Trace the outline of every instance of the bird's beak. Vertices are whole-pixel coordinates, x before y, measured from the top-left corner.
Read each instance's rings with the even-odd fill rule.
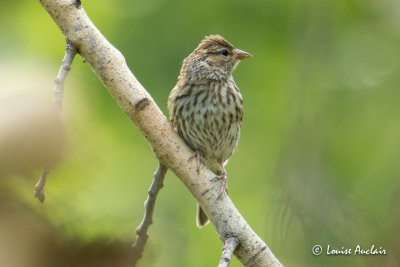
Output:
[[[236,57],[239,61],[240,60],[251,57],[253,56],[251,54],[241,50],[237,49],[236,50]]]

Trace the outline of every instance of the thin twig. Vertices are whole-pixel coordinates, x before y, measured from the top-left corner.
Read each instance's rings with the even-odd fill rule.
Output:
[[[67,43],[65,50],[65,56],[63,60],[62,59],[62,64],[58,74],[55,80],[56,85],[53,90],[54,102],[55,107],[59,110],[57,111],[60,112],[62,108],[63,95],[64,91],[64,84],[67,76],[71,68],[71,65],[74,58],[77,52],[77,50],[73,44],[74,43],[68,42]]]
[[[230,237],[225,240],[224,246],[221,257],[218,267],[228,267],[229,263],[230,264],[232,256],[235,250],[239,244],[239,239],[236,237]]]
[[[56,85],[53,90],[53,99],[55,108],[57,113],[60,113],[62,109],[63,96],[64,90],[64,86],[65,80],[69,71],[71,67],[72,62],[77,52],[77,50],[71,42],[67,42],[65,50],[65,56],[63,60],[58,74],[54,82]],[[38,198],[39,201],[43,203],[45,199],[45,192],[44,187],[46,182],[46,178],[51,169],[48,165],[47,167],[43,168],[41,176],[39,182],[36,184],[34,192],[34,197]]]
[[[133,245],[134,253],[134,259],[133,266],[135,266],[137,261],[142,257],[142,253],[146,244],[148,237],[147,231],[149,227],[153,222],[152,218],[154,210],[155,203],[159,190],[163,187],[163,183],[165,175],[168,169],[168,168],[160,164],[158,168],[154,175],[154,179],[152,183],[148,192],[148,197],[144,203],[145,211],[144,217],[140,225],[136,229],[137,237],[136,241]]]

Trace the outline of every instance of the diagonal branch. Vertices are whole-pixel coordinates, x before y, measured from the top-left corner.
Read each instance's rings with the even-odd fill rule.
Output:
[[[51,16],[60,29],[67,40],[71,41],[126,114],[135,124],[148,141],[160,163],[170,169],[185,185],[201,206],[213,225],[223,243],[228,237],[236,236],[240,244],[234,253],[243,265],[255,267],[262,266],[283,266],[264,242],[251,228],[226,194],[218,198],[220,181],[214,181],[215,174],[203,167],[197,174],[195,163],[186,161],[193,154],[183,141],[172,128],[168,121],[149,94],[130,71],[121,53],[107,41],[90,20],[78,0],[39,0],[42,5]]]
[[[148,237],[147,231],[149,226],[153,223],[152,219],[154,210],[155,203],[159,190],[163,187],[163,183],[165,175],[168,169],[164,166],[160,164],[155,174],[154,175],[154,179],[152,183],[148,192],[148,197],[144,203],[145,209],[145,214],[143,219],[140,225],[136,228],[137,237],[136,241],[133,245],[134,253],[135,251],[133,266],[135,266],[137,261],[142,257],[142,253],[146,244]]]
[[[62,62],[62,64],[58,74],[55,80],[56,85],[53,91],[54,104],[57,113],[60,113],[62,108],[63,95],[64,91],[64,86],[65,80],[71,68],[72,62],[77,52],[74,46],[68,41],[65,50],[65,56]],[[34,197],[38,198],[39,201],[43,203],[45,199],[45,192],[44,188],[46,181],[47,176],[50,171],[50,167],[48,166],[43,168],[41,176],[39,182],[36,184],[34,192]]]

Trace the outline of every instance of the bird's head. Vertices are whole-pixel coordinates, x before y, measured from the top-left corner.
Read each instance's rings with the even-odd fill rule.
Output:
[[[197,80],[201,81],[206,80],[225,80],[229,78],[239,62],[241,60],[252,56],[252,55],[241,50],[237,49],[220,35],[211,35],[205,37],[198,46],[184,61],[181,73],[184,72],[185,76],[190,80]]]

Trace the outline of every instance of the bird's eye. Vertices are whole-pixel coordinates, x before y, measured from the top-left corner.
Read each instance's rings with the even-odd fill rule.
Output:
[[[224,56],[228,56],[229,54],[229,52],[225,49],[221,50],[220,53]]]

